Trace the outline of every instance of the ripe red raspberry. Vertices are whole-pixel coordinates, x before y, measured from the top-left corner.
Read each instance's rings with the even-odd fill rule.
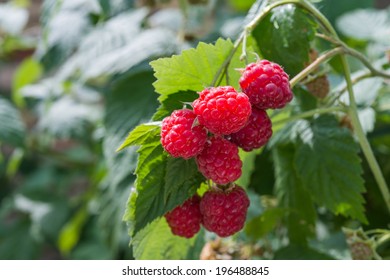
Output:
[[[246,193],[240,186],[234,186],[233,188],[225,191],[219,190],[211,190],[206,192],[202,198],[200,204],[200,210],[203,217],[203,224],[206,229],[212,232],[214,232],[221,237],[227,237],[239,231],[243,228],[245,222],[247,210],[249,206],[250,202]]]
[[[251,103],[261,109],[278,109],[283,107],[292,100],[293,96],[289,83],[289,78],[280,65],[266,60],[261,60],[261,61],[247,65],[239,81],[242,91],[247,94]]]
[[[190,238],[196,234],[200,230],[200,226],[202,221],[202,217],[199,206],[200,204],[200,198],[198,195],[194,195],[193,197],[185,201],[182,205],[178,206],[171,211],[165,214],[165,217],[170,227],[173,234],[176,235],[188,238]]]
[[[201,125],[193,126],[196,116],[192,110],[186,109],[182,109],[180,110],[176,110],[172,112],[171,116],[165,118],[162,123],[161,134],[161,143],[165,150],[173,157],[180,157],[187,159],[195,156],[201,152],[207,139],[207,130]]]
[[[242,129],[235,133],[231,135],[231,141],[246,151],[250,151],[261,147],[265,145],[268,141],[272,135],[272,124],[270,119],[265,111],[257,108],[252,108],[252,113],[247,124]]]
[[[248,98],[245,94],[236,92],[234,88],[230,86],[223,86],[219,87],[206,89],[199,93],[199,98],[194,101],[192,105],[195,113],[198,117],[199,123],[203,125],[211,132],[218,135],[227,135],[238,131],[245,125],[251,113],[251,106]]]
[[[242,163],[239,157],[238,151],[238,147],[234,144],[222,138],[218,137],[212,137],[207,141],[204,149],[201,154],[196,157],[196,161],[198,166],[199,171],[207,178],[213,180],[216,184],[224,185],[228,183],[233,182],[238,179],[241,175],[241,171]]]

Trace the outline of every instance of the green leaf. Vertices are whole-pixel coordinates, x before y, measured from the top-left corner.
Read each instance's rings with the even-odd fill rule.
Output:
[[[253,2],[253,0],[229,0],[229,4],[235,9],[241,11],[246,11],[252,6]]]
[[[120,151],[126,148],[127,147],[134,145],[141,145],[160,134],[160,127],[159,123],[155,122],[157,123],[148,123],[137,126],[133,131],[131,131],[125,140],[121,145],[116,151]]]
[[[130,223],[130,234],[134,235],[148,224],[183,202],[194,194],[201,183],[204,179],[197,170],[194,160],[186,160],[179,158],[172,158],[167,155],[160,143],[160,135],[156,133],[153,137],[151,137],[144,143],[143,143],[138,151],[139,155],[137,168],[135,172],[137,176],[135,184],[135,189],[130,196],[124,219]]]
[[[25,86],[36,81],[42,74],[43,70],[39,62],[31,58],[26,58],[20,65],[15,73],[13,77],[12,86],[12,98],[15,104],[19,107],[24,107],[24,100],[21,94],[20,89]]]
[[[256,156],[254,164],[254,168],[250,178],[250,182],[248,188],[251,189],[260,195],[272,195],[274,192],[274,186],[275,182],[273,164],[270,157],[270,152],[266,149],[262,149],[264,150],[260,154]]]
[[[255,168],[255,161],[256,157],[262,150],[257,149],[253,151],[249,152],[246,152],[240,149],[239,151],[240,159],[241,159],[243,164],[242,169],[242,174],[236,183],[241,186],[245,188],[247,188],[250,182],[250,177],[252,174]]]
[[[203,181],[203,177],[199,174],[197,166],[194,159],[185,160],[181,158],[175,158],[169,157],[167,161],[167,168],[165,176],[164,200],[165,202],[176,199],[175,197],[184,189],[190,190],[191,192],[195,190],[199,186],[201,181]],[[196,188],[193,187],[196,186]],[[186,195],[186,193],[183,194]]]
[[[121,185],[128,188],[133,184],[134,178],[133,174],[136,167],[136,157],[135,148],[131,149],[127,149],[119,153],[114,152],[120,145],[131,130],[132,130],[143,121],[150,119],[150,118],[157,107],[157,103],[152,84],[154,80],[152,72],[147,69],[140,68],[130,72],[125,76],[110,85],[108,90],[105,117],[104,116],[105,134],[103,145],[104,156],[107,161],[107,166],[109,166],[109,179],[110,183],[113,187]]]
[[[360,8],[366,8],[373,7],[374,5],[374,0],[345,0],[341,1],[337,0],[325,0],[327,1],[322,1],[322,3],[318,6],[321,11],[328,19],[332,24],[334,24],[336,19],[337,19],[342,15],[348,12],[359,9]]]
[[[163,95],[167,95],[182,91],[201,91],[205,88],[211,85],[213,80],[224,61],[228,56],[233,47],[233,43],[229,40],[218,39],[215,45],[203,43],[204,42],[199,43],[196,49],[191,49],[183,51],[181,55],[175,55],[169,58],[161,58],[150,63],[154,70],[157,81],[153,84],[157,92]]]
[[[305,120],[300,120],[296,121],[293,121],[286,124],[272,136],[268,144],[269,147],[272,148],[278,145],[284,145],[292,143],[295,143],[298,136],[298,134],[301,129],[301,127],[305,127],[306,125]]]
[[[24,155],[24,150],[20,148],[16,148],[12,153],[9,158],[6,170],[6,175],[8,178],[12,178],[17,172],[18,171],[23,159]]]
[[[129,9],[131,8],[133,4],[131,1],[125,0],[98,0],[102,9],[102,11],[106,16],[107,17],[112,16]]]
[[[276,188],[277,195],[281,203],[281,206],[288,209],[287,216],[287,223],[290,242],[298,244],[306,244],[307,238],[314,235],[315,229],[316,213],[312,199],[309,192],[304,188],[302,182],[295,169],[294,162],[295,149],[293,145],[280,146],[272,150],[275,168]]]
[[[0,222],[0,258],[3,260],[31,260],[39,258],[41,248],[39,243],[34,237],[31,233],[31,223],[28,218],[14,219],[11,223],[6,221],[2,216]],[[23,248],[19,250],[15,250],[16,247]]]
[[[354,140],[349,130],[345,128],[341,128],[334,116],[328,115],[322,115],[316,119],[311,123],[305,121],[306,125],[301,127],[294,161],[300,178],[309,192],[317,203],[325,206],[334,213],[358,219],[363,222],[367,222],[364,212],[362,192],[365,191],[362,175],[362,170],[361,161],[358,155],[359,149],[358,145]]]
[[[196,236],[190,239],[183,238],[172,234],[170,229],[164,217],[155,221],[134,236],[132,242],[134,257],[138,260],[176,260],[185,259],[192,248],[196,240]]]
[[[282,248],[275,252],[274,260],[333,260],[334,258],[328,255],[318,251],[306,246],[301,246],[293,244],[291,244],[286,247]]]
[[[175,49],[173,42],[171,33],[157,29],[147,30],[143,33],[141,24],[147,14],[148,10],[142,8],[122,13],[99,25],[82,39],[79,47],[75,53],[61,68],[58,74],[61,79],[66,79],[74,75],[78,76],[81,75],[84,80],[126,71],[151,56],[158,56],[164,54],[171,54]]]
[[[358,9],[343,15],[337,19],[336,24],[337,27],[343,35],[356,39],[361,40],[370,40],[385,43],[390,43],[390,40],[388,35],[390,31],[390,13],[385,10],[363,9]]]
[[[256,0],[251,7],[248,12],[246,17],[245,18],[245,24],[249,24],[265,7],[269,4],[270,0]]]
[[[247,223],[245,227],[245,231],[248,236],[254,239],[260,239],[273,230],[281,220],[286,213],[286,209],[280,208],[271,208],[262,213],[261,215],[254,218]]]
[[[189,102],[192,103],[199,96],[196,92],[192,91],[182,91],[168,95],[161,95],[158,99],[161,104],[159,108],[157,110],[153,117],[153,120],[161,120],[168,116],[175,110],[182,109],[185,102]]]
[[[372,106],[379,94],[382,87],[382,79],[377,77],[373,78],[371,78],[361,81],[353,86],[354,94],[356,100],[355,100],[358,106],[364,106],[362,107]],[[348,93],[346,93],[341,96],[341,101],[347,104],[349,104],[349,98]],[[344,86],[345,84],[346,83],[341,84]]]
[[[175,38],[173,33],[164,29],[151,29],[140,33],[138,36],[134,36],[129,43],[108,53],[104,54],[97,58],[91,59],[88,64],[83,64],[82,71],[83,72],[82,79],[88,79],[95,78],[111,74],[123,73],[142,62],[147,60],[151,57],[159,57],[169,55],[175,52],[176,48]]]
[[[58,0],[48,0],[43,2],[41,17],[42,26],[41,24],[43,34],[37,48],[37,55],[42,63],[46,70],[51,70],[65,61],[75,50],[80,43],[81,39],[92,29],[92,19],[91,14],[98,14],[100,11],[100,6],[96,0],[87,0],[83,1],[75,0],[62,1]]]
[[[317,106],[317,99],[311,94],[307,91],[301,87],[296,87],[292,90],[294,91],[294,95],[293,104],[297,106],[293,106],[292,114],[298,114],[307,111],[315,109]]]
[[[262,20],[255,28],[252,33],[264,57],[277,63],[283,66],[285,70],[289,75],[293,76],[300,72],[304,67],[304,63],[308,61],[308,57],[310,48],[310,41],[314,39],[316,25],[312,18],[305,12],[293,5],[284,5],[284,6],[273,9],[271,13]]]
[[[366,133],[372,132],[374,130],[376,119],[376,113],[374,109],[370,107],[366,107],[368,108],[360,109],[358,110],[358,114],[359,120],[362,126],[363,131]]]
[[[52,103],[43,114],[38,123],[38,128],[43,131],[46,131],[55,136],[61,138],[70,138],[72,137],[85,138],[89,137],[91,131],[94,123],[101,119],[100,105],[83,103],[69,95],[65,95]]]
[[[68,223],[64,225],[58,237],[58,247],[62,254],[68,255],[71,251],[77,244],[81,235],[82,230],[87,221],[88,213],[86,208],[80,209]]]
[[[0,96],[0,142],[4,142],[13,146],[20,147],[24,145],[25,131],[25,126],[18,111],[14,107],[9,101]]]

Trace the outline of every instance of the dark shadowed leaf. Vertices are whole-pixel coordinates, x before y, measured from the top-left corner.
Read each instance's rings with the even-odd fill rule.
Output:
[[[308,61],[308,56],[310,48],[310,41],[314,38],[316,25],[314,21],[309,17],[307,13],[298,8],[293,5],[286,5],[274,9],[267,17],[256,26],[252,33],[264,57],[283,66],[286,72],[291,76],[295,75],[304,68],[304,63]]]
[[[330,256],[309,247],[296,245],[290,245],[288,246],[280,249],[276,252],[275,253],[274,259],[277,260],[333,260],[334,258]]]
[[[25,126],[18,111],[14,107],[9,101],[5,99],[0,96],[0,142],[4,142],[11,145],[16,146],[24,146],[25,130]]]
[[[295,148],[292,144],[285,146],[280,146],[272,151],[275,166],[276,192],[281,202],[281,206],[287,209],[286,215],[287,219],[288,233],[291,243],[306,244],[307,238],[314,235],[315,227],[316,213],[310,193],[305,189],[300,178],[299,178],[294,165],[294,160]]]
[[[318,204],[323,205],[336,214],[340,214],[354,218],[366,223],[363,204],[364,200],[361,193],[365,191],[362,175],[362,170],[361,161],[358,155],[359,149],[358,145],[354,140],[350,132],[345,128],[341,128],[334,116],[328,115],[323,115],[314,120],[312,123],[305,121],[307,126],[302,126],[300,132],[294,162],[297,172],[305,187],[310,193]]]

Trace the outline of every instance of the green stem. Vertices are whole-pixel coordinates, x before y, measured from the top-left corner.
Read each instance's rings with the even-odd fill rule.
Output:
[[[298,83],[302,80],[306,78],[310,73],[314,72],[319,65],[324,62],[330,59],[336,55],[343,53],[343,49],[342,47],[338,47],[327,52],[320,56],[307,67],[298,74],[293,78],[290,81],[290,87],[292,88]]]
[[[357,107],[353,90],[353,85],[350,72],[349,66],[346,59],[345,55],[341,55],[341,58],[345,76],[350,103],[349,106],[349,114],[355,132],[360,144],[362,151],[365,156],[377,183],[382,194],[384,200],[390,214],[390,194],[389,189],[375,157],[371,147],[367,138],[362,128],[359,118],[358,119]]]
[[[213,79],[211,83],[211,86],[215,87],[221,75],[222,77],[223,75],[227,69],[235,53],[239,47],[239,46],[243,40],[245,35],[244,31],[240,36],[235,42],[233,48],[227,57],[219,68]]]
[[[384,235],[380,238],[377,240],[376,247],[378,247],[390,241],[390,234],[386,234]]]
[[[258,23],[262,20],[275,8],[284,5],[289,4],[304,5],[300,0],[287,0],[285,1],[277,2],[269,5],[257,16],[248,24],[244,28],[238,39],[235,42],[233,48],[227,57],[218,70],[213,79],[210,86],[215,86],[219,80],[220,76],[226,72],[232,58],[238,49],[240,44],[244,41],[246,42],[246,38],[249,33],[253,30]],[[246,55],[245,45],[243,45],[243,55]]]
[[[363,232],[367,235],[371,235],[376,234],[376,235],[381,234],[381,235],[386,234],[390,234],[390,230],[382,229],[373,229],[371,230],[370,230]]]
[[[329,107],[327,108],[319,108],[304,112],[304,113],[299,114],[291,116],[290,117],[279,120],[277,120],[273,122],[272,123],[273,126],[279,125],[287,122],[294,121],[302,119],[311,117],[317,114],[333,113],[334,112],[338,111],[345,112],[346,110],[345,108],[341,107]]]
[[[390,79],[390,73],[379,70],[372,66],[371,62],[362,54],[359,52],[349,47],[343,42],[337,38],[333,38],[325,35],[323,34],[316,34],[317,37],[321,38],[330,42],[340,47],[343,47],[344,51],[344,53],[354,57],[360,60],[370,71],[372,75],[373,76],[377,76],[385,78]]]
[[[213,78],[212,85],[215,85],[222,73],[227,70],[228,65],[240,45],[246,37],[260,21],[266,17],[271,10],[279,6],[290,4],[294,4],[308,11],[311,15],[315,17],[327,34],[324,35],[329,36],[334,42],[338,43],[339,47],[334,49],[334,54],[331,50],[329,56],[321,58],[325,60],[336,54],[341,54],[341,56],[350,102],[348,110],[356,135],[359,140],[360,145],[365,156],[377,182],[389,212],[390,212],[390,193],[385,180],[369,143],[365,135],[358,117],[356,101],[354,95],[350,70],[346,58],[344,54],[348,54],[357,58],[375,74],[386,78],[390,77],[387,73],[376,70],[364,56],[358,52],[351,49],[339,40],[337,33],[326,17],[311,4],[304,0],[288,0],[274,3],[268,6],[244,28],[244,30],[236,41],[232,50]],[[336,107],[330,108],[321,108],[306,112],[300,115],[293,116],[283,120],[276,121],[274,125],[284,122],[309,117],[315,114],[330,112],[334,112]],[[317,67],[316,62],[300,73],[290,81],[292,87]]]
[[[350,100],[349,111],[350,118],[361,147],[382,194],[389,212],[390,214],[390,193],[383,175],[366,136],[362,128],[359,118],[358,119],[357,107],[353,90],[353,86],[349,67],[345,55],[341,53],[342,66],[343,64],[345,78],[347,83],[347,88]],[[345,53],[347,53],[361,59],[366,66],[370,66],[370,71],[375,70],[364,56],[354,50],[352,50],[339,40],[339,38],[336,32],[328,20],[312,5],[304,0],[301,3],[302,7],[309,11],[326,30],[330,32],[330,37],[339,42],[343,48]]]
[[[341,89],[333,94],[329,100],[326,102],[330,105],[334,104],[347,89],[347,85]],[[352,81],[353,86],[354,85],[365,79],[372,77],[374,77],[374,76],[371,71],[367,73],[364,73],[360,75],[355,77]]]
[[[375,69],[370,62],[364,55],[357,51],[346,46],[344,46],[345,52],[345,53],[350,55],[360,60],[371,72],[374,76],[377,76],[382,77],[388,79],[390,79],[390,73],[388,73]]]

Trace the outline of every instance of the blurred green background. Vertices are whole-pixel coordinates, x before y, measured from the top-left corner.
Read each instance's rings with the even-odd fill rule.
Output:
[[[160,0],[65,0],[14,0],[0,2],[0,259],[132,259],[126,225],[122,219],[128,196],[134,181],[133,173],[136,161],[134,150],[118,153],[114,152],[128,132],[138,124],[149,119],[158,105],[152,84],[155,78],[148,62],[157,58],[179,53],[185,49],[196,46],[199,41],[214,42],[219,37],[236,38],[253,0],[231,0],[227,1],[209,0],[176,1]],[[324,0],[316,5],[331,21],[349,44],[372,57],[389,46],[390,0]],[[272,245],[247,252],[237,247],[237,243],[230,241],[222,246],[227,258],[268,257],[267,252]],[[354,33],[354,13],[358,9],[366,9],[364,16],[376,18],[366,21],[366,31],[358,24],[359,33]],[[390,175],[390,167],[386,153],[380,154],[382,141],[377,149],[386,174]],[[371,215],[384,210],[374,202]],[[374,190],[367,199],[374,201],[379,194]],[[373,219],[372,227],[383,225],[383,221]],[[199,252],[194,252],[194,258],[199,258]],[[381,126],[375,132],[380,135]],[[387,121],[390,116],[382,115]]]

